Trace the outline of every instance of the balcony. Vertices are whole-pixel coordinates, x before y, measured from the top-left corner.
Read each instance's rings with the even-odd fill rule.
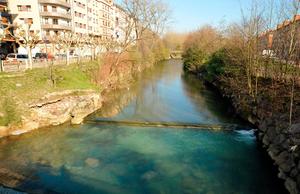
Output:
[[[71,20],[72,18],[71,14],[67,13],[57,12],[49,12],[41,11],[40,14],[41,16],[52,17],[63,18]]]
[[[58,5],[68,8],[71,8],[71,4],[70,3],[65,1],[66,0],[39,0],[39,3],[43,4],[47,4]]]
[[[61,30],[70,31],[72,30],[71,26],[64,25],[58,24],[42,24],[42,28],[44,29],[55,30]]]

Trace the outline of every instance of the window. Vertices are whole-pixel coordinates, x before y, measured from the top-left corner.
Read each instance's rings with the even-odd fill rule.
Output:
[[[26,5],[26,11],[31,12],[31,5]]]
[[[58,25],[58,19],[53,19],[53,24]]]
[[[31,5],[17,5],[18,11],[25,11],[30,12],[31,10]]]
[[[50,30],[46,30],[46,36],[50,36]]]
[[[52,12],[57,12],[57,7],[56,6],[52,6]]]
[[[44,6],[43,7],[44,12],[48,12],[48,8],[46,5]]]
[[[48,24],[49,22],[49,18],[45,18],[45,24]]]
[[[31,18],[27,18],[26,21],[27,24],[33,24],[33,19]]]

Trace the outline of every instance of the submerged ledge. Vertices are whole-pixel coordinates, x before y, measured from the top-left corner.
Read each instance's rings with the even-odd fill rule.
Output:
[[[251,129],[234,124],[210,124],[194,123],[174,122],[153,122],[137,121],[117,120],[98,119],[96,120],[90,120],[86,122],[101,125],[123,125],[127,126],[146,127],[152,127],[161,128],[165,127],[170,128],[178,128],[197,129],[205,129],[215,131],[229,131],[245,129]]]

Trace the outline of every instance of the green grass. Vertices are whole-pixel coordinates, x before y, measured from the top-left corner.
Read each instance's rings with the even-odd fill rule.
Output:
[[[67,90],[86,89],[100,90],[100,87],[95,85],[92,80],[93,71],[94,72],[97,70],[98,66],[96,62],[91,62],[87,63],[84,63],[79,66],[75,64],[67,66],[58,66],[53,68],[53,74],[56,82],[55,87],[50,78],[50,68],[45,68],[29,70],[23,74],[1,73],[0,76],[0,126],[20,122],[20,115],[26,113],[26,105],[42,97],[48,93],[59,91]]]

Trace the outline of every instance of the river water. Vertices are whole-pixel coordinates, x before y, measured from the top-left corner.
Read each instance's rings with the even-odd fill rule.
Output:
[[[38,130],[21,136],[5,138],[0,140],[0,174],[6,174],[7,177],[0,177],[0,182],[16,189],[30,193],[82,193],[91,194],[95,193],[170,194],[193,193],[206,194],[251,194],[269,194],[284,193],[281,182],[277,178],[270,162],[257,144],[256,139],[252,130],[226,131],[212,131],[205,129],[192,129],[157,127],[147,127],[116,125],[105,125],[95,121],[106,119],[133,121],[174,122],[209,124],[238,124],[243,128],[248,129],[247,125],[232,115],[227,103],[215,92],[208,89],[198,80],[191,76],[187,77],[182,75],[182,66],[181,61],[168,61],[146,72],[128,89],[109,93],[105,105],[102,110],[88,118],[86,123],[80,126],[72,126],[68,125]]]

